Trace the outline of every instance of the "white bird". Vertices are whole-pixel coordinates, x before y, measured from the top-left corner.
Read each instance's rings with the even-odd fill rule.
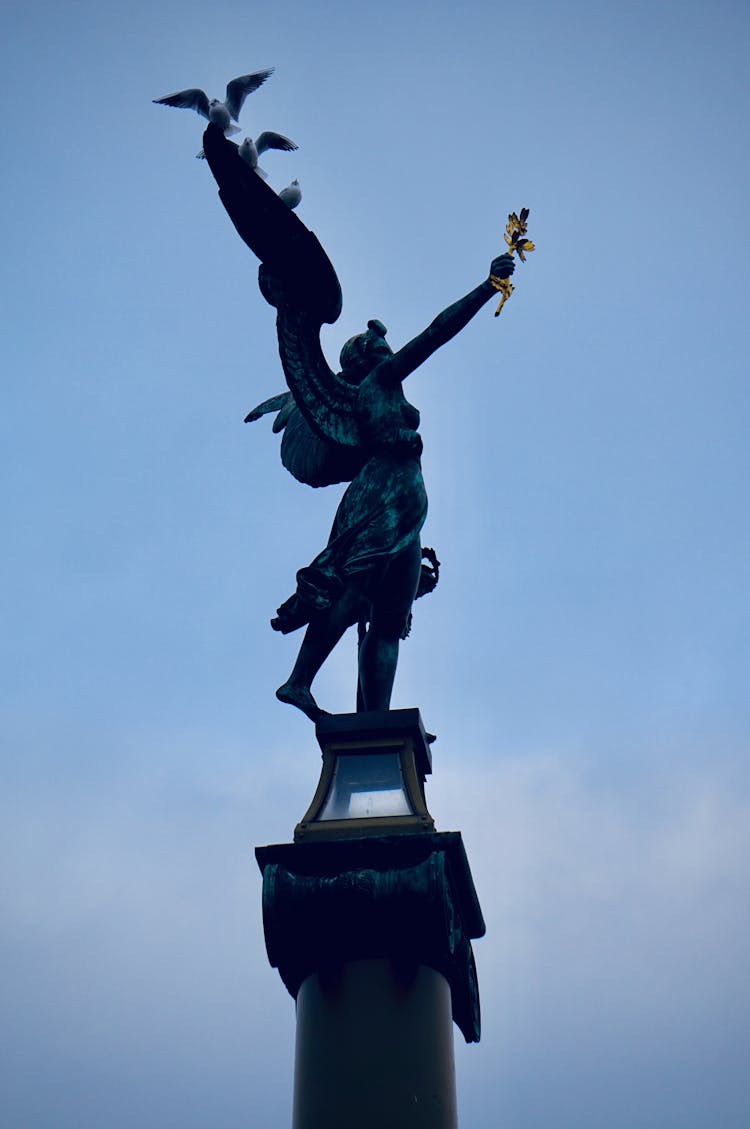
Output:
[[[298,180],[294,179],[290,185],[280,190],[278,194],[280,199],[292,210],[300,203],[302,195]]]
[[[232,124],[232,120],[237,121],[246,97],[260,87],[273,72],[272,68],[237,77],[228,83],[224,102],[214,98],[209,100],[205,92],[197,88],[190,88],[152,101],[172,107],[192,109],[205,118],[217,124],[227,136],[239,132],[239,127]]]
[[[258,155],[269,149],[277,149],[285,151],[293,151],[299,147],[294,142],[284,136],[272,131],[263,131],[255,140],[246,136],[239,147],[239,154],[246,163],[264,179],[267,179],[267,174],[258,164]]]

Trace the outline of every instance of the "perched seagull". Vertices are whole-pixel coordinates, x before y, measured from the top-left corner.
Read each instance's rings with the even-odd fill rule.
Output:
[[[290,185],[280,190],[278,194],[280,199],[292,210],[300,203],[302,195],[298,180],[294,179]]]
[[[246,136],[239,147],[239,154],[245,162],[265,180],[268,176],[258,164],[258,155],[272,148],[290,152],[299,148],[294,142],[284,136],[272,131],[264,131],[254,140]]]
[[[180,108],[192,109],[205,118],[217,124],[227,136],[239,132],[239,127],[232,124],[238,117],[247,96],[259,88],[273,72],[273,68],[237,77],[227,84],[225,102],[215,99],[209,99],[203,89],[191,88],[154,100],[155,103]]]

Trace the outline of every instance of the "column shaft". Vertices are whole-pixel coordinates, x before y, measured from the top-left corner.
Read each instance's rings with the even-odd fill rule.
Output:
[[[451,997],[448,981],[434,969],[421,965],[403,969],[387,958],[350,961],[332,973],[310,975],[302,982],[297,997],[297,1013],[293,1129],[411,1129],[457,1129]]]

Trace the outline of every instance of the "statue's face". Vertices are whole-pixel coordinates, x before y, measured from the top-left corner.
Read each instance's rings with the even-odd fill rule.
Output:
[[[362,337],[364,348],[364,353],[369,363],[370,369],[386,358],[392,355],[392,351],[385,338],[387,330],[384,324],[376,319],[370,319],[368,323],[367,331]]]
[[[390,347],[385,340],[383,333],[375,330],[371,322],[366,332],[348,342],[342,351],[342,374],[349,383],[358,384],[379,364],[388,357],[393,355]],[[351,348],[356,342],[356,348]],[[346,366],[344,360],[346,356]]]
[[[393,352],[390,346],[387,342],[384,337],[370,332],[366,346],[366,356],[374,362],[370,366],[370,369],[386,357],[391,356]]]

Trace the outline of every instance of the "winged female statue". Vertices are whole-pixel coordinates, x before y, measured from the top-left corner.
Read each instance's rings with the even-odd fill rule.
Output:
[[[311,692],[312,681],[348,626],[361,624],[357,710],[389,709],[400,641],[409,628],[411,609],[423,573],[420,534],[428,508],[421,467],[422,440],[419,434],[419,411],[406,400],[402,382],[442,345],[455,336],[497,292],[489,277],[438,315],[430,325],[395,353],[387,342],[385,324],[375,319],[342,346],[339,373],[331,371],[320,345],[321,323],[335,321],[341,309],[340,286],[330,263],[315,237],[237,155],[237,147],[211,124],[204,135],[204,151],[220,188],[220,196],[240,235],[261,260],[259,283],[264,298],[276,308],[279,351],[289,391],[264,401],[245,418],[250,421],[277,411],[274,430],[282,431],[281,455],[284,466],[299,480],[315,487],[347,481],[326,546],[297,575],[296,590],[279,608],[270,625],[282,633],[307,628],[291,675],[276,692],[278,698],[299,708],[315,721],[322,713]],[[491,262],[490,278],[509,279],[515,267],[511,254],[503,254]]]

